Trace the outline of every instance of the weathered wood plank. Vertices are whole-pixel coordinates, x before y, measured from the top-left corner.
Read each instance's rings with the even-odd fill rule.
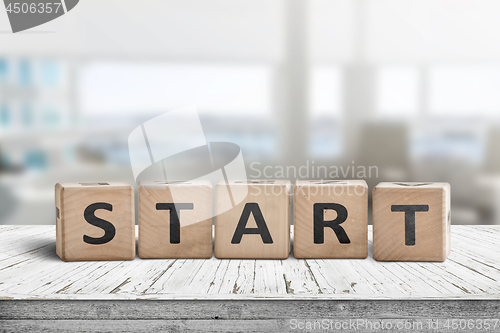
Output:
[[[341,273],[341,272],[333,270],[328,275],[323,269],[330,260],[316,259],[318,260],[310,259],[305,260],[306,265],[312,277],[315,281],[318,286],[319,294],[338,294],[346,292],[350,292],[350,284]]]
[[[382,329],[375,325],[384,323],[385,331],[404,331],[396,325],[410,325],[411,331],[426,332],[450,332],[457,331],[443,326],[447,319],[486,319],[497,318],[500,310],[499,302],[492,301],[444,301],[440,300],[428,301],[310,301],[227,301],[144,301],[140,302],[120,301],[0,301],[0,326],[3,332],[27,332],[40,331],[63,332],[95,332],[110,331],[133,332],[168,331],[186,331],[223,332],[227,331],[256,332],[297,331],[299,323],[313,325],[308,331],[325,331],[324,322],[328,325],[345,324],[343,332],[376,332]],[[438,329],[429,326],[429,322],[438,323]]]
[[[297,260],[292,256],[286,260],[266,260],[166,259],[145,260],[137,258],[131,261],[76,262],[64,263],[55,254],[55,226],[0,226],[0,236],[4,236],[5,242],[0,243],[0,298],[9,299],[221,299],[350,299],[424,299],[428,298],[457,299],[500,299],[500,235],[500,226],[452,226],[452,251],[448,260],[442,263],[406,262],[375,262],[371,256],[371,228],[369,232],[370,245],[368,259],[348,259]]]
[[[73,320],[69,321],[63,320],[55,321],[29,321],[11,320],[9,321],[0,321],[3,332],[32,332],[36,331],[65,332],[154,332],[190,332],[194,331],[207,332],[234,332],[236,327],[239,332],[281,332],[286,331],[285,324],[285,320],[255,320],[251,321],[237,320],[216,321],[208,320],[183,320],[165,321],[127,320],[115,321],[89,320],[83,321]]]
[[[235,272],[237,275],[232,288],[230,292],[234,294],[240,294],[244,295],[253,294],[254,292],[256,268],[256,260],[243,259],[238,261],[238,265],[235,269]],[[226,291],[229,289],[225,289]]]
[[[215,279],[212,288],[214,295],[221,294],[226,294],[224,295],[232,294],[236,294],[237,290],[236,282],[239,276],[239,267],[241,260],[230,259],[232,260],[224,260],[224,262],[227,262],[227,266],[225,270],[221,270],[219,274],[219,279]]]
[[[298,300],[175,300],[161,301],[157,300],[139,301],[113,300],[31,301],[0,301],[0,320],[9,320],[13,319],[24,320],[87,320],[91,319],[114,320],[180,320],[192,318],[229,320],[233,319],[258,320],[300,318],[437,318],[461,317],[482,318],[498,318],[500,311],[500,302],[491,300],[470,300],[465,302],[457,300],[311,300]]]
[[[285,281],[284,276],[284,269],[281,260],[256,260],[255,274],[254,285],[254,293],[259,295],[276,294],[287,294],[287,290]]]
[[[292,257],[282,261],[285,282],[288,294],[317,294],[321,293],[320,287],[311,272],[309,268],[306,264],[306,261],[302,259],[298,260]]]

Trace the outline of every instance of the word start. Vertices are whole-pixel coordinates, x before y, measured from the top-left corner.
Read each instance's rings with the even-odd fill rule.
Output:
[[[366,258],[368,254],[368,186],[364,180],[297,180],[293,185],[287,180],[239,180],[221,181],[213,188],[209,180],[187,181],[142,181],[138,183],[138,254],[140,258],[211,258],[213,254],[220,259],[287,259],[290,253],[291,242],[290,217],[293,191],[293,255],[297,258]],[[56,225],[56,253],[63,261],[101,260],[132,260],[136,257],[135,224],[135,203],[134,187],[122,182],[95,182],[91,183],[58,183],[55,187]],[[444,261],[450,253],[450,185],[446,183],[381,182],[372,191],[373,259],[380,261]]]

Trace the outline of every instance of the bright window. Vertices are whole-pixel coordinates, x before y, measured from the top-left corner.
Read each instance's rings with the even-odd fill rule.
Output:
[[[320,67],[315,67],[311,70],[309,80],[309,105],[310,121],[309,152],[312,158],[330,158],[337,157],[341,152],[341,127],[340,122],[342,106],[342,73],[339,67],[322,66]]]
[[[268,66],[260,65],[210,65],[143,63],[96,63],[83,66],[80,74],[79,89],[79,98],[81,102],[81,108],[84,115],[113,114],[128,115],[163,112],[183,106],[195,104],[200,113],[221,114],[248,114],[261,116],[269,114],[271,110],[271,96],[272,72]]]
[[[130,123],[137,124],[137,119],[148,119],[159,114],[188,105],[196,105],[207,141],[224,141],[236,143],[241,147],[244,157],[248,159],[266,158],[276,156],[278,141],[272,104],[273,73],[270,66],[249,64],[233,65],[148,63],[117,62],[111,63],[98,62],[86,65],[81,69],[79,84],[79,98],[83,117],[89,119],[118,118],[114,122]]]
[[[377,74],[376,88],[376,112],[378,116],[387,117],[409,117],[417,115],[418,111],[419,89],[419,75],[417,69],[410,67],[386,67],[379,70]]]
[[[451,66],[433,68],[430,72],[430,110],[432,115],[441,116],[466,117],[498,117],[500,109],[500,66],[463,66],[459,67]]]

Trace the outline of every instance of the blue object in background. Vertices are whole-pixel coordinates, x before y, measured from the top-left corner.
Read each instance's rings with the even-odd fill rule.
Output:
[[[41,65],[41,84],[46,87],[55,88],[61,85],[61,68],[60,64],[56,61],[52,60],[46,60]]]
[[[31,150],[31,151],[26,152],[24,165],[26,169],[37,170],[42,170],[47,168],[47,157],[45,153],[41,150]]]
[[[2,83],[6,81],[7,80],[8,72],[8,63],[6,59],[0,58],[0,83]]]
[[[11,122],[11,115],[9,107],[7,104],[1,104],[0,107],[0,123],[1,127],[5,128],[9,127],[9,126]]]
[[[445,160],[451,159],[467,161],[474,164],[480,164],[485,157],[485,148],[483,143],[480,139],[480,133],[471,133],[470,131],[450,130],[443,129],[438,133],[429,134],[424,132],[417,135],[412,139],[410,150],[414,158],[418,159],[425,158],[432,158]]]

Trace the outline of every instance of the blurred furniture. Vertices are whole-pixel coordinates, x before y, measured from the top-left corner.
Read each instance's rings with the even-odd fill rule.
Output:
[[[12,193],[12,189],[10,187],[0,184],[0,185],[0,225],[2,221],[6,221],[13,213],[16,209],[18,205],[18,203],[14,198]]]
[[[409,181],[408,177],[409,173],[409,135],[407,125],[398,123],[370,123],[364,125],[361,131],[359,141],[357,147],[357,157],[354,163],[357,166],[364,166],[368,169],[371,165],[378,167],[378,179],[374,176],[366,179],[370,189],[381,181]]]
[[[482,193],[481,197],[487,200],[488,205],[492,208],[493,213],[493,217],[492,222],[496,225],[500,225],[500,174],[493,175],[482,175],[477,179],[477,183],[479,187],[486,189],[486,193]],[[481,205],[484,206],[484,201]]]
[[[482,211],[487,213],[491,211],[493,215],[493,224],[500,225],[500,127],[493,127],[489,129],[486,139],[486,146],[482,171],[480,175],[476,178],[476,183],[479,188],[474,199],[476,206]]]
[[[459,313],[462,318],[496,318],[498,314],[498,300],[500,296],[500,271],[495,268],[500,266],[500,226],[452,226],[452,252],[444,263],[402,262],[375,262],[371,254],[364,260],[298,260],[291,256],[286,260],[229,260],[209,259],[191,260],[135,259],[131,261],[62,262],[55,254],[55,226],[0,226],[0,327],[7,331],[106,331],[139,332],[188,330],[239,331],[277,331],[290,330],[291,319],[310,320],[381,320],[395,324],[399,321],[421,322],[425,325],[431,320],[441,319],[441,325],[453,314]],[[426,325],[419,331],[428,331]],[[371,227],[368,237],[371,244]]]
[[[483,165],[483,172],[489,174],[496,174],[500,175],[500,127],[494,127],[489,129],[486,140],[486,146]]]

